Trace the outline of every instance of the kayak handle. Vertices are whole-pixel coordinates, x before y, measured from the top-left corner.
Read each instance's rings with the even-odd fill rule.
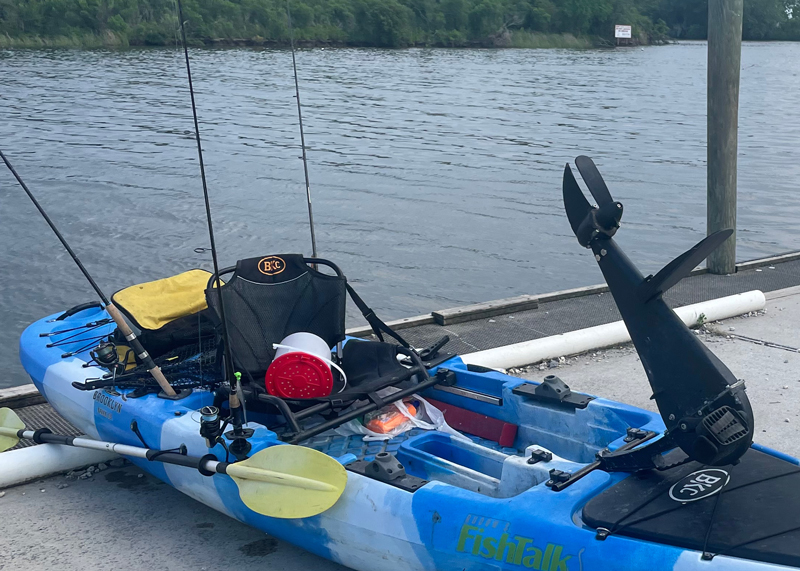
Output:
[[[103,306],[100,301],[92,301],[79,304],[71,308],[65,312],[55,319],[55,321],[62,321],[78,313],[89,309],[96,308],[102,308]]]

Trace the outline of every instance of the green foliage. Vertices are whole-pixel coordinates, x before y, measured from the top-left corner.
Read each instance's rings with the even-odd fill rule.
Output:
[[[469,28],[472,36],[478,38],[485,37],[502,30],[503,24],[503,7],[500,0],[482,0],[479,4],[475,5],[470,11],[468,16]]]
[[[655,43],[672,38],[701,39],[707,35],[707,0],[288,0],[297,41],[387,47],[399,47],[411,45],[544,47],[552,45],[582,47],[592,44],[612,44],[614,24],[632,24],[634,37],[639,43]],[[175,42],[178,25],[176,0],[0,0],[0,46],[21,45],[97,46],[102,45],[169,45]],[[194,45],[212,42],[244,42],[282,45],[288,42],[287,0],[183,0],[188,38]],[[800,40],[800,0],[744,0],[743,38],[747,40]]]
[[[511,46],[515,48],[538,48],[587,49],[593,47],[592,41],[584,37],[579,38],[569,34],[551,34],[532,32],[525,30],[517,30],[512,34],[511,41]]]
[[[445,30],[454,31],[464,30],[467,24],[468,6],[467,0],[442,0],[441,7]]]
[[[355,29],[352,35],[356,43],[381,47],[395,47],[408,45],[411,41],[412,33],[410,23],[413,13],[410,8],[401,4],[396,0],[358,0],[355,12]]]
[[[435,45],[445,47],[461,47],[467,44],[466,36],[458,30],[437,30],[432,37],[432,43]]]
[[[780,32],[779,28],[785,19],[787,7],[784,0],[763,0],[756,2],[751,1],[744,4],[743,23],[743,38],[751,40],[760,40],[769,39],[777,33]]]

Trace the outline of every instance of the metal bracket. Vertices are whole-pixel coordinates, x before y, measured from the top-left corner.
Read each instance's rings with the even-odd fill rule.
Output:
[[[531,452],[531,457],[527,459],[527,463],[531,465],[535,464],[539,462],[548,462],[552,460],[553,456],[551,452],[544,450],[540,449],[536,449]]]
[[[347,465],[346,469],[350,471],[391,485],[412,493],[421,488],[428,481],[412,475],[407,474],[404,467],[393,454],[386,452],[381,452],[376,455],[374,461],[358,461]]]
[[[639,448],[637,446],[657,436],[657,433],[647,431],[640,437],[628,442],[613,452],[605,449],[597,453],[597,460],[571,474],[551,469],[550,478],[546,485],[556,492],[560,491],[571,485],[596,469],[600,469],[607,472],[632,472],[648,469],[656,469],[666,464],[662,453],[675,447],[674,441],[667,435],[652,444]],[[633,431],[633,434],[637,436],[641,433]],[[562,474],[568,474],[567,478]]]
[[[555,403],[574,408],[584,409],[596,397],[580,393],[573,393],[567,385],[558,377],[554,375],[547,375],[541,384],[529,383],[524,383],[511,390],[513,394],[520,395],[542,401]]]
[[[423,364],[426,369],[431,369],[451,359],[455,356],[455,353],[446,352],[442,351],[437,353],[434,357],[423,359]]]
[[[627,430],[627,435],[624,439],[625,443],[643,439],[647,435],[647,431],[637,428],[629,427]]]
[[[545,485],[558,491],[563,488],[556,489],[559,484],[569,485],[567,483],[572,483],[571,481],[573,474],[569,472],[563,471],[556,469],[551,469],[549,472],[550,480],[547,481]]]
[[[647,432],[642,437],[629,442],[615,451],[601,451],[598,455],[599,468],[608,472],[634,472],[642,470],[659,469],[665,466],[666,462],[663,453],[673,449],[676,445],[672,438],[665,434],[662,438],[645,446],[636,448],[638,445],[655,437],[657,433]]]
[[[441,338],[428,347],[420,350],[418,353],[421,360],[424,361],[430,361],[435,358],[441,349],[450,341],[450,337],[446,335]]]

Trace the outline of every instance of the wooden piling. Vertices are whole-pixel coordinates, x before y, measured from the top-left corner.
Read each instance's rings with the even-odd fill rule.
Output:
[[[710,273],[727,274],[735,272],[738,126],[738,109],[741,51],[743,0],[709,0],[708,7],[707,146],[707,234],[729,228],[734,229],[734,234],[708,258],[708,266]]]

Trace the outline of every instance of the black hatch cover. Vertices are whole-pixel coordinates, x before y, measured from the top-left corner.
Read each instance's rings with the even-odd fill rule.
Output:
[[[800,567],[800,466],[750,448],[737,466],[707,467],[694,462],[663,472],[652,472],[631,476],[601,493],[584,507],[583,520],[593,528],[605,528],[612,533],[704,552],[712,556],[718,554],[796,567]]]

